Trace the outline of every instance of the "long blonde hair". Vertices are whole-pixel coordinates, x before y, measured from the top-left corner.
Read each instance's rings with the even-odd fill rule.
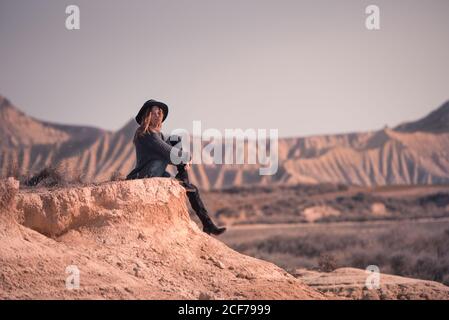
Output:
[[[148,108],[142,120],[140,125],[137,129],[135,133],[133,141],[135,142],[138,137],[142,136],[147,133],[152,132],[154,132],[160,130],[162,123],[161,121],[158,126],[159,127],[154,128],[153,126],[152,128],[152,108]]]

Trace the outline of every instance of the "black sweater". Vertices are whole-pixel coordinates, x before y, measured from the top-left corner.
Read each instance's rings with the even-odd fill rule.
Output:
[[[169,137],[165,139],[163,134],[159,132],[159,133],[150,132],[137,137],[134,142],[136,149],[136,169],[142,168],[152,160],[161,160],[170,164],[174,164],[171,159],[171,152],[175,153],[184,162],[188,162],[190,159],[190,153],[181,149],[183,148],[175,146],[180,142],[180,137],[176,136]]]
[[[190,159],[190,153],[175,146],[181,141],[181,137],[177,136],[171,136],[165,139],[163,134],[159,132],[159,133],[150,132],[138,137],[134,142],[136,149],[136,167],[128,174],[127,179],[133,179],[145,177],[149,175],[148,169],[151,162],[157,160],[162,161],[163,163],[175,165],[172,161],[170,154],[173,152],[180,158],[183,163],[187,163]]]

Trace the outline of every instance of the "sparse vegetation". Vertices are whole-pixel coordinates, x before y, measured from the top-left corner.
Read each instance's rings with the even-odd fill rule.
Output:
[[[338,268],[337,267],[337,262],[335,258],[332,254],[321,254],[318,261],[318,269],[323,272],[331,272]]]
[[[62,186],[67,183],[58,166],[51,166],[45,168],[37,173],[23,183],[27,186],[33,187],[38,185],[48,187]]]
[[[87,183],[85,176],[86,176],[84,172],[78,171],[77,172],[73,172],[71,180],[71,183],[78,185],[82,185]]]
[[[113,171],[110,178],[110,181],[121,181],[125,180],[125,176],[119,171]]]
[[[85,185],[90,183],[86,181],[85,177],[85,173],[81,171],[70,171],[65,170],[59,165],[51,165],[40,170],[35,173],[28,173],[20,175],[13,177],[20,181],[20,188],[24,189],[31,188],[54,188]]]
[[[204,199],[211,211],[216,212],[216,218],[224,222],[233,222],[239,224],[266,223],[270,224],[295,222],[300,223],[309,221],[303,212],[309,208],[323,206],[341,214],[317,216],[316,222],[368,221],[381,220],[395,220],[431,217],[442,217],[449,216],[449,188],[432,194],[409,197],[388,196],[377,194],[369,188],[363,189],[359,188],[351,192],[350,187],[340,185],[324,184],[317,185],[300,185],[272,187],[255,187],[251,189],[247,187],[231,188],[220,192],[216,191],[204,192]],[[400,186],[401,190],[406,190],[404,186]],[[380,189],[385,193],[385,188]],[[246,219],[241,219],[242,215]]]
[[[246,186],[232,187],[226,188],[219,190],[212,190],[211,193],[228,194],[237,194],[242,195],[258,193],[266,193],[268,194],[279,191],[293,191],[297,195],[304,195],[302,196],[311,195],[322,194],[340,191],[345,191],[348,189],[348,185],[327,183],[323,183],[321,184],[301,184],[291,185],[269,186]]]
[[[394,222],[380,226],[364,227],[362,223],[356,224],[351,228],[336,227],[333,229],[326,225],[305,230],[306,227],[301,228],[301,232],[292,233],[280,232],[273,236],[274,231],[268,232],[266,238],[251,241],[227,242],[236,250],[256,257],[271,261],[291,271],[297,268],[308,268],[328,272],[341,267],[353,267],[365,269],[369,265],[373,264],[379,266],[381,272],[414,278],[437,281],[449,285],[449,230],[449,222],[442,221],[427,224],[411,223],[404,226]]]

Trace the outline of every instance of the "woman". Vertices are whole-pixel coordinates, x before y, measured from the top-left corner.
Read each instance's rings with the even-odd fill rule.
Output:
[[[217,227],[210,218],[206,209],[199,195],[198,188],[189,182],[187,171],[190,167],[191,161],[190,153],[174,146],[180,142],[179,136],[172,144],[173,137],[166,140],[161,131],[162,123],[166,118],[168,114],[168,106],[164,103],[153,100],[148,100],[141,108],[135,119],[140,126],[136,131],[133,142],[136,148],[136,168],[128,174],[127,179],[133,179],[155,177],[171,177],[166,168],[168,164],[176,165],[178,173],[175,178],[179,180],[186,190],[189,202],[203,224],[203,231],[209,234],[220,235],[227,229],[224,227]],[[177,155],[181,160],[181,164],[174,164],[171,157],[171,154]]]

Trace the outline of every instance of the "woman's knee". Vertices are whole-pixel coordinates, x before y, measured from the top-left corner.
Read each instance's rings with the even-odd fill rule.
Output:
[[[170,178],[172,176],[166,171],[164,171],[162,175],[162,177]]]
[[[187,183],[189,184],[185,184],[184,187],[185,187],[187,192],[190,193],[198,193],[199,190],[198,190],[197,186],[193,185],[195,184]]]

